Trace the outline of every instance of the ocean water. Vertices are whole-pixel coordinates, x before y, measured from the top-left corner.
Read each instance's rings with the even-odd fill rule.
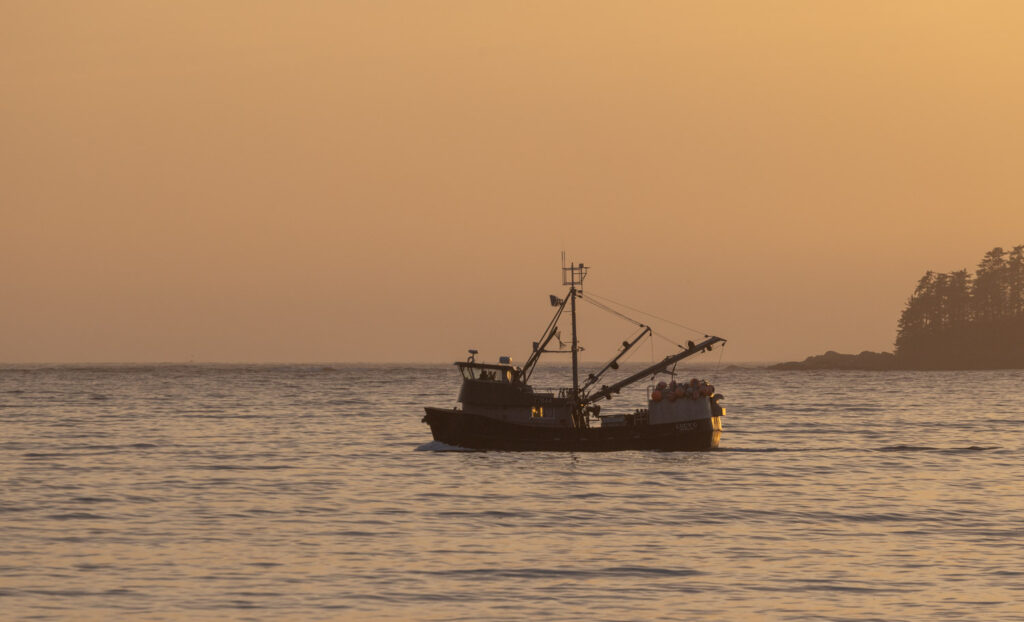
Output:
[[[569,620],[1021,620],[1024,610],[1024,371],[949,373],[778,372],[733,369],[705,375],[726,395],[727,416],[720,450],[702,453],[621,452],[602,454],[465,452],[432,443],[421,406],[453,404],[460,380],[452,366],[138,366],[50,367],[0,366],[0,618],[26,620]],[[605,413],[641,406],[643,385],[606,405]],[[557,387],[563,370],[541,369],[537,384]]]

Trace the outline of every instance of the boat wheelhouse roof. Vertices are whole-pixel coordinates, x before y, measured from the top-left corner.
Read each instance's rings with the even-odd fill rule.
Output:
[[[499,370],[518,371],[519,367],[509,364],[495,364],[471,362],[462,361],[458,361],[453,364],[462,368],[475,368],[491,370]]]
[[[519,367],[508,364],[496,364],[480,363],[465,361],[461,361],[453,363],[458,366],[463,378],[469,380],[494,381],[506,383],[521,382],[522,371]]]

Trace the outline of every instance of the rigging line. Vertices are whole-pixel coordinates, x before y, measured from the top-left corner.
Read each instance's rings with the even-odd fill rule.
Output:
[[[685,349],[687,346],[678,343],[673,339],[665,335],[658,331],[656,331],[651,328],[651,335],[660,339],[672,345],[681,349]],[[652,350],[653,348],[653,338],[652,340]],[[652,361],[653,359],[653,353],[652,355]]]
[[[621,313],[614,309],[600,302],[581,296],[581,299],[596,307],[630,322],[642,327],[647,326],[642,323]]]
[[[717,379],[719,373],[721,369],[721,366],[724,355],[724,350],[727,342],[722,344],[719,350],[719,358],[713,371],[711,377],[711,384],[713,385]]]
[[[547,326],[539,341],[543,342],[550,331],[557,330],[557,325],[564,310],[567,300],[563,300],[558,310]],[[524,379],[529,380],[543,351],[536,351],[528,357],[527,362],[533,361],[528,367],[524,367]]]
[[[581,296],[583,300],[596,307],[609,313],[642,327],[644,324],[600,302]]]
[[[665,341],[679,348],[685,348],[688,347],[678,343],[673,339],[659,331],[655,331],[651,329],[652,334]]]
[[[646,339],[651,339],[651,335],[647,334],[649,335],[645,335],[641,341],[637,343],[637,347],[632,348],[624,354],[620,360],[622,362],[629,362],[632,357],[639,352],[642,341]]]
[[[671,344],[680,348],[686,347],[681,344],[676,343],[676,341],[666,336],[659,332],[652,331],[652,333],[659,338]]]
[[[603,365],[606,366],[617,358],[622,357],[629,353],[629,352],[635,344],[628,346],[628,348],[625,352],[619,353],[614,354],[610,360]],[[637,337],[639,333],[634,332],[630,337],[628,341],[631,341]],[[648,328],[647,326],[643,328]]]
[[[639,352],[640,348],[636,347],[637,348],[631,348],[623,357],[624,361],[629,361],[633,356]],[[641,341],[646,340],[653,342],[652,334],[650,330],[648,330],[648,334],[644,335],[641,339]],[[640,343],[637,344],[639,347]]]
[[[655,356],[654,353],[654,347],[653,330],[652,332],[652,338],[649,340],[651,348],[651,363],[653,366]]]
[[[629,362],[630,360],[633,356],[635,354],[639,351],[639,348],[635,348],[637,349],[632,349],[625,354],[622,358],[623,363],[624,362]],[[644,338],[650,338],[648,337],[650,336],[646,337]]]
[[[588,291],[588,295],[593,296],[610,303],[615,304],[650,317],[657,319],[698,334],[702,334],[706,336],[711,336],[712,333],[708,332],[684,325],[678,323],[673,321],[639,309],[630,306],[603,296],[596,294],[592,291]]]
[[[635,346],[639,345],[642,340],[650,337],[650,334],[643,334],[645,331],[641,331],[640,335],[642,335],[640,339],[628,349],[620,354],[614,355],[609,362],[616,360],[617,357],[620,363],[628,362],[629,360],[638,350]],[[639,335],[635,333],[628,339],[631,341]],[[605,372],[607,371],[608,363],[606,363],[602,368]],[[649,327],[644,326],[644,330],[649,329]],[[618,370],[618,367],[613,368]]]

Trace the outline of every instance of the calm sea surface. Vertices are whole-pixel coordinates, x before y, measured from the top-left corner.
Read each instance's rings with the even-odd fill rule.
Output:
[[[728,410],[721,450],[704,453],[623,452],[602,454],[452,452],[432,442],[422,418],[422,405],[453,405],[459,382],[452,366],[0,366],[0,619],[472,620],[649,620],[738,619],[1021,620],[1024,607],[1024,372],[906,373],[727,371],[705,373],[725,396]],[[641,406],[644,386],[606,405],[605,413]],[[558,386],[560,369],[541,369],[537,385]]]

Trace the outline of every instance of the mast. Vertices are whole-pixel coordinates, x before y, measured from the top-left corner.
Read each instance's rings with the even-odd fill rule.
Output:
[[[574,402],[578,399],[579,393],[578,364],[578,347],[576,317],[576,290],[574,286],[570,289],[571,303],[571,315],[572,335],[571,354],[572,358],[573,390]]]
[[[578,372],[578,356],[579,348],[577,332],[576,299],[580,292],[577,288],[578,284],[581,288],[588,269],[582,262],[576,265],[571,263],[566,268],[565,261],[565,254],[563,250],[562,261],[563,285],[570,285],[569,297],[570,301],[572,339],[571,344],[572,368],[572,405],[573,417],[578,427],[586,427],[586,418],[582,416],[579,408],[581,401]]]

